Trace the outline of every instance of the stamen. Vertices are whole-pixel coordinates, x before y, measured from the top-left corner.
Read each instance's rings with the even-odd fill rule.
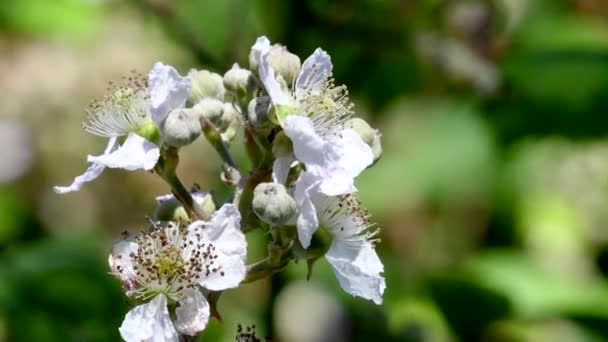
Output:
[[[371,217],[367,211],[361,206],[359,200],[352,195],[344,195],[335,197],[325,197],[320,204],[318,208],[324,208],[318,213],[320,224],[325,227],[334,238],[355,246],[359,245],[363,242],[367,242],[374,245],[381,240],[377,237],[379,230],[374,222],[370,221]]]
[[[149,97],[147,89],[148,87],[146,76],[132,72],[134,73],[128,78],[124,78],[119,82],[110,82],[107,89],[108,93],[102,100],[92,102],[87,110],[87,119],[82,125],[84,130],[92,134],[104,137],[113,137],[125,135],[136,130],[150,117],[148,101]]]
[[[299,112],[304,114],[312,120],[316,132],[323,137],[335,135],[342,131],[346,121],[352,117],[354,105],[349,102],[348,93],[348,88],[344,85],[336,86],[334,78],[329,74],[315,70],[317,65],[315,65],[309,79],[297,89],[294,92],[294,96],[299,105]]]
[[[149,299],[161,293],[175,300],[179,300],[182,296],[184,289],[195,287],[202,277],[207,277],[213,274],[225,275],[224,270],[218,262],[218,257],[215,246],[208,242],[203,242],[200,232],[201,227],[196,227],[194,232],[173,222],[164,227],[157,223],[153,224],[156,229],[150,232],[142,232],[134,239],[139,249],[128,256],[133,265],[132,270],[124,264],[124,258],[117,256],[112,257],[115,264],[115,274],[124,282],[127,295],[133,298],[144,300]]]

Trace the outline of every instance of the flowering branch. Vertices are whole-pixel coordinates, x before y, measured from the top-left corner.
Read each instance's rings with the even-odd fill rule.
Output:
[[[172,194],[157,197],[158,206],[150,221],[150,229],[133,236],[127,236],[115,244],[108,260],[112,273],[122,282],[126,295],[139,304],[127,313],[119,331],[125,341],[162,340],[174,342],[196,340],[212,316],[221,321],[217,303],[223,291],[273,275],[284,270],[292,260],[306,260],[309,278],[316,260],[325,256],[345,292],[380,304],[385,287],[384,268],[375,250],[378,231],[355,196],[354,179],[379,158],[381,153],[380,134],[361,119],[354,118],[346,87],[335,85],[331,72],[333,66],[327,53],[319,48],[303,62],[284,47],[260,37],[251,49],[249,71],[236,64],[222,76],[206,70],[193,70],[186,78],[171,66],[157,62],[147,76],[135,75],[123,82],[110,84],[110,95],[92,105],[84,127],[88,132],[109,139],[102,155],[88,157],[89,168],[68,186],[54,188],[59,194],[77,191],[86,183],[98,177],[106,167],[149,171],[154,170],[171,188]],[[210,194],[199,190],[189,193],[176,174],[180,148],[192,144],[202,133],[223,161],[221,179],[232,186],[234,203],[225,203],[217,207]],[[245,233],[260,228],[268,232],[267,257],[247,266],[247,244]],[[245,145],[254,170],[247,176],[242,175],[228,148],[239,128],[243,128]]]

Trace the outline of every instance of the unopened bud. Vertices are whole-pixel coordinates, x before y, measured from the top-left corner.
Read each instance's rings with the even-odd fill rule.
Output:
[[[268,57],[268,61],[270,65],[277,74],[282,76],[287,84],[292,84],[300,72],[301,64],[300,58],[296,55],[289,52],[286,47],[278,44],[276,44],[271,47]]]
[[[234,94],[243,94],[251,90],[254,85],[254,81],[252,77],[251,71],[240,67],[236,62],[229,71],[224,74],[223,82],[225,89]]]
[[[189,76],[192,81],[192,87],[189,98],[190,101],[195,104],[202,100],[203,98],[210,97],[216,98],[220,100],[224,100],[225,91],[222,76],[216,73],[210,72],[206,70],[190,70]]]
[[[213,123],[214,125],[219,126],[221,122],[221,119],[224,113],[224,103],[216,98],[204,98],[197,104],[191,109],[197,113],[199,120],[201,116],[204,117]]]
[[[285,188],[282,184],[274,183],[260,183],[254,190],[254,195],[252,203],[253,212],[263,221],[271,225],[280,225],[288,221],[296,212],[296,204],[294,200],[287,192]]]
[[[160,125],[160,133],[166,145],[176,147],[182,147],[190,144],[198,138],[201,133],[201,127],[199,119],[195,112],[190,109],[180,108],[170,112]]]
[[[374,155],[374,160],[377,160],[380,156],[382,152],[381,139],[381,135],[378,130],[374,129],[364,120],[360,118],[352,118],[345,124],[345,128],[349,128],[355,131],[367,145],[371,147]]]
[[[223,140],[229,142],[235,138],[240,121],[238,119],[239,113],[235,108],[234,104],[230,103],[224,103],[224,112],[222,116],[220,121],[221,121],[219,129],[220,129]]]
[[[275,157],[285,156],[293,153],[293,146],[292,142],[286,135],[282,130],[275,136],[272,147],[272,151]]]
[[[257,73],[259,65],[257,60],[255,51],[252,49],[249,54],[248,56],[249,68],[252,72],[256,72]]]
[[[374,158],[374,161],[377,161],[380,157],[383,151],[381,143],[381,135],[379,132],[374,138],[374,139],[371,146]]]
[[[153,216],[154,220],[167,221],[187,222],[190,220],[185,209],[181,204],[172,194],[156,197],[157,204],[157,208]],[[216,207],[211,195],[206,192],[193,192],[191,195],[196,204],[210,217],[215,212]]]
[[[273,125],[269,118],[270,106],[270,98],[266,96],[261,96],[263,97],[258,97],[251,100],[248,105],[247,115],[250,122],[254,128],[259,129],[271,129]]]

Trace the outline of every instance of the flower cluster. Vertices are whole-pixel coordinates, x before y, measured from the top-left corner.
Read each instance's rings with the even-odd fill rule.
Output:
[[[54,187],[61,194],[80,190],[84,184],[98,177],[106,167],[152,171],[166,181],[173,194],[157,197],[157,208],[145,230],[135,235],[127,234],[114,245],[108,261],[113,275],[119,279],[126,294],[135,305],[127,314],[119,330],[125,341],[179,341],[183,335],[196,336],[203,331],[212,315],[219,317],[215,306],[219,292],[280,272],[290,261],[305,260],[309,266],[309,277],[315,261],[325,256],[342,287],[349,294],[381,303],[385,285],[383,266],[375,250],[379,232],[356,196],[355,178],[378,159],[382,151],[379,132],[355,116],[346,87],[334,83],[330,56],[319,48],[303,62],[279,43],[272,45],[266,37],[260,37],[251,48],[248,70],[235,63],[223,76],[206,70],[192,70],[184,78],[172,66],[156,63],[146,77],[135,73],[119,82],[111,83],[106,97],[91,104],[83,127],[86,132],[109,139],[102,155],[86,157],[90,167],[69,185]],[[219,177],[235,191],[227,200],[217,199],[199,189],[186,190],[176,173],[180,148],[192,143],[202,134],[224,161]],[[267,258],[248,265],[245,233],[254,229],[264,229],[270,233]],[[245,148],[254,167],[243,171],[230,155],[230,144],[240,131],[244,136]]]

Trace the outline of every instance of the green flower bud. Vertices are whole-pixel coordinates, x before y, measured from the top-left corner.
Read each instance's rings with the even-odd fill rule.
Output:
[[[194,69],[190,71],[189,76],[192,81],[192,87],[189,98],[191,103],[197,103],[204,98],[209,97],[213,97],[222,100],[224,99],[225,91],[222,76],[216,73],[213,73],[206,70],[202,70],[198,71]]]
[[[224,112],[221,118],[220,128],[221,134],[224,141],[231,142],[235,138],[240,121],[238,119],[239,114],[235,107],[232,103],[224,103]]]
[[[266,96],[258,97],[251,100],[248,105],[247,112],[247,116],[249,121],[254,128],[264,130],[270,130],[275,125],[269,120],[270,106],[270,98]]]
[[[224,74],[223,82],[225,89],[234,94],[243,94],[248,92],[252,90],[255,84],[252,76],[251,71],[240,67],[236,62],[229,71]]]
[[[258,63],[256,57],[255,59],[255,54],[253,48],[248,55],[249,68],[251,71],[257,73],[258,71]]]
[[[366,144],[371,145],[377,133],[366,121],[360,118],[352,118],[345,123],[345,128],[349,128],[355,131],[362,139]]]
[[[217,127],[219,127],[221,123],[222,117],[224,114],[224,103],[221,101],[215,98],[208,97],[203,99],[191,109],[197,113],[199,120],[201,116],[204,117],[213,123]]]
[[[378,130],[374,129],[364,120],[360,118],[352,118],[345,123],[345,128],[349,128],[355,131],[361,138],[365,143],[371,147],[374,155],[374,161],[378,159],[382,153],[381,139],[381,135]]]
[[[374,161],[377,161],[380,157],[383,151],[381,143],[381,135],[379,132],[374,138],[374,139],[371,146],[374,157]]]
[[[220,129],[224,130],[225,129],[232,124],[238,119],[239,113],[235,107],[234,104],[226,102],[223,106],[224,106],[224,110],[223,114],[221,118],[221,122]]]
[[[273,142],[272,151],[275,157],[285,156],[293,153],[293,145],[291,140],[286,135],[283,131],[280,131],[275,137]]]
[[[190,144],[198,138],[201,132],[201,125],[198,117],[195,112],[190,109],[180,108],[170,112],[160,125],[160,133],[166,145],[176,147],[182,147]]]
[[[156,221],[168,221],[189,222],[190,220],[184,208],[176,198],[172,195],[165,195],[156,198],[158,205],[153,215],[153,219]],[[191,194],[194,200],[203,211],[208,214],[209,218],[215,211],[216,207],[211,195],[205,192],[195,192]]]
[[[278,75],[281,75],[287,84],[292,84],[300,72],[301,64],[300,58],[296,55],[289,52],[286,47],[278,44],[276,44],[271,47],[268,57],[268,61],[270,65]]]
[[[282,184],[274,183],[260,183],[254,190],[254,195],[252,203],[253,212],[263,221],[271,225],[281,225],[290,219],[296,212],[296,204],[294,200],[287,192],[285,188]]]

